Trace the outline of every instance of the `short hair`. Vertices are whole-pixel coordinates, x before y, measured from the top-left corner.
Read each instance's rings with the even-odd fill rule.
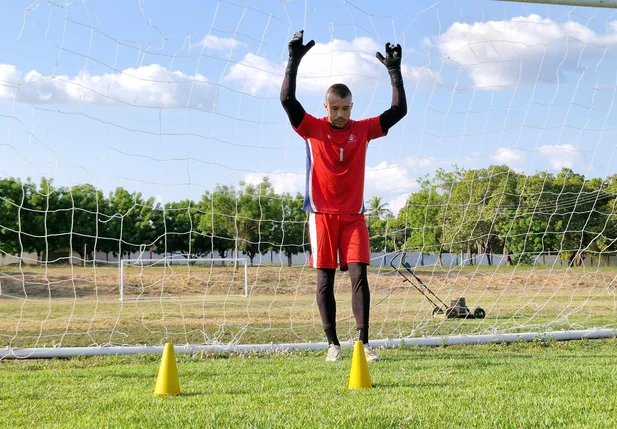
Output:
[[[328,89],[326,93],[326,100],[330,93],[334,93],[336,95],[341,98],[345,98],[351,95],[351,92],[349,88],[344,84],[340,83],[336,83],[336,84],[331,85]]]

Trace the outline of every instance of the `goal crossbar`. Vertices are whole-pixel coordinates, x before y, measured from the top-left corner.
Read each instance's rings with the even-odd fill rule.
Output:
[[[496,1],[518,3],[531,3],[538,4],[557,5],[574,6],[587,7],[610,8],[617,8],[617,0],[493,0]]]

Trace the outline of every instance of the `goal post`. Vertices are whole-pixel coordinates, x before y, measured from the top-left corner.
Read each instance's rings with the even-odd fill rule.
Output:
[[[305,141],[291,125],[280,98],[292,36],[303,29],[305,42],[316,41],[297,69],[296,94],[306,113],[323,120],[325,93],[332,84],[343,83],[353,92],[353,120],[379,117],[391,107],[393,94],[388,71],[375,55],[388,43],[400,44],[408,115],[366,146],[363,202],[369,235],[370,341],[377,345],[474,343],[538,339],[598,338],[614,335],[617,307],[617,43],[617,0],[419,0],[392,2],[321,0],[240,2],[221,0],[200,2],[199,13],[165,2],[112,2],[85,0],[56,7],[28,7],[12,1],[3,10],[3,57],[0,68],[0,357],[152,351],[169,341],[186,350],[324,349],[326,339],[316,299],[317,274],[309,262],[312,225],[306,211],[305,192],[315,192],[311,139]],[[338,338],[349,342],[357,334],[349,273],[337,270],[334,277]],[[329,184],[341,197],[348,190]]]
[[[586,7],[609,8],[617,8],[617,0],[492,0],[494,1],[520,3],[528,3],[550,5],[556,5],[575,6]]]
[[[228,296],[234,296],[234,284],[241,284],[242,288],[241,296],[249,297],[248,261],[244,258],[161,258],[159,259],[120,259],[120,282],[119,287],[120,301],[133,299],[150,300],[169,298],[181,299],[202,297],[213,287],[216,293],[221,291]],[[201,284],[208,285],[195,288],[187,288],[187,284],[191,278],[202,280]],[[155,289],[154,293],[148,293],[148,289]],[[166,288],[164,284],[166,280],[170,286]]]

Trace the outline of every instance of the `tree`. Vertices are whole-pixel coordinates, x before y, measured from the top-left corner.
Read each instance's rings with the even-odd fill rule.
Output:
[[[68,248],[78,253],[83,260],[91,259],[96,253],[99,236],[104,235],[102,229],[106,225],[99,222],[99,217],[101,209],[104,204],[105,199],[101,191],[97,190],[90,184],[74,186],[61,195],[60,200],[61,211],[58,212],[57,218],[62,219],[59,223],[63,230],[62,234],[64,238],[61,243],[61,247]]]
[[[25,199],[23,187],[22,183],[18,180],[10,178],[0,180],[0,248],[3,253],[14,254],[20,254],[21,250],[19,217],[19,213]]]
[[[552,217],[557,205],[558,192],[555,188],[555,177],[549,172],[539,172],[532,175],[519,178],[515,192],[518,197],[518,203],[510,207],[504,207],[502,221],[498,228],[500,236],[504,243],[505,252],[518,263],[530,263],[530,255],[554,250],[557,246],[556,240],[557,234],[562,229],[562,223],[560,219]]]
[[[481,173],[474,170],[467,171],[459,170],[447,173],[442,170],[437,171],[437,185],[448,195],[439,215],[442,220],[442,232],[444,248],[450,251],[467,251],[469,264],[474,264],[471,256],[475,249],[477,236],[475,230],[476,226],[480,219],[482,200],[482,189],[478,189],[477,183],[481,178]]]
[[[69,235],[66,231],[65,214],[62,209],[62,198],[66,192],[66,188],[54,189],[52,181],[42,177],[39,189],[34,183],[28,181],[22,185],[23,193],[23,204],[19,211],[19,219],[22,232],[20,239],[23,250],[27,252],[36,252],[38,260],[42,260],[43,255],[47,255],[50,251],[59,250],[67,246]]]
[[[281,202],[281,216],[275,220],[272,234],[273,248],[283,252],[288,260],[288,266],[292,266],[292,259],[293,255],[306,251],[308,244],[307,212],[303,210],[304,197],[298,192],[294,197],[287,193],[282,195]]]
[[[145,249],[181,253],[186,257],[216,252],[224,259],[230,250],[243,251],[253,261],[257,254],[277,249],[287,255],[289,265],[293,255],[309,247],[302,195],[277,194],[266,177],[257,185],[240,184],[240,189],[219,185],[211,192],[205,192],[198,203],[188,200],[159,204],[152,198],[145,201],[142,195],[118,188],[106,198],[90,184],[56,188],[49,179],[43,178],[38,186],[29,180],[23,183],[11,178],[0,180],[0,250],[5,253],[36,252],[38,260],[54,251],[72,249],[85,258],[97,250],[119,255]],[[592,252],[602,256],[617,252],[617,176],[589,179],[566,168],[556,175],[540,171],[532,175],[517,174],[506,166],[491,166],[485,169],[462,170],[457,167],[447,172],[441,169],[419,181],[421,190],[410,195],[405,206],[395,220],[380,196],[367,200],[367,221],[371,251],[394,251],[404,248],[434,253],[467,251],[471,262],[472,252],[485,253],[489,264],[493,253],[503,252],[508,262],[529,263],[534,255],[555,251],[571,264],[581,264],[585,253]]]
[[[586,180],[584,176],[575,173],[569,169],[563,169],[556,177],[556,187],[560,190],[557,200],[557,206],[555,212],[555,217],[559,218],[563,225],[563,231],[559,237],[559,246],[562,256],[568,260],[570,265],[574,264],[578,266],[582,264],[583,252],[588,249],[596,235],[601,229],[605,221],[596,209],[605,198],[601,191],[602,181],[598,179]]]
[[[109,197],[109,208],[110,214],[106,216],[106,238],[114,243],[115,253],[121,256],[128,252],[133,252],[153,246],[162,234],[160,230],[163,224],[152,219],[161,211],[155,210],[153,197],[145,201],[140,193],[130,193],[119,186]]]
[[[375,196],[367,201],[366,217],[369,218],[386,219],[392,216],[392,212],[387,208],[388,204],[383,202],[382,197]]]
[[[168,252],[180,252],[185,258],[196,257],[200,257],[209,251],[209,241],[204,235],[197,231],[200,222],[201,212],[199,207],[192,200],[182,200],[184,201],[166,203],[163,208],[163,214],[162,219],[165,225],[161,225],[157,221],[157,230],[163,233],[162,237],[158,240],[158,247]]]
[[[506,166],[491,166],[486,169],[479,169],[456,172],[460,175],[456,181],[447,181],[452,185],[451,194],[444,207],[447,209],[443,212],[445,241],[451,243],[461,243],[467,251],[469,262],[473,264],[472,251],[485,254],[488,264],[492,264],[491,254],[502,249],[504,244],[500,239],[496,226],[504,217],[503,207],[509,207],[516,204],[515,192],[518,175]]]
[[[257,185],[247,185],[241,182],[241,186],[244,186],[244,191],[239,193],[238,202],[238,209],[236,215],[236,223],[237,239],[241,250],[249,256],[251,266],[255,256],[259,253],[264,253],[270,249],[273,245],[272,238],[276,222],[282,218],[282,212],[279,198],[275,195],[274,191],[267,177],[264,177],[262,182]]]
[[[213,253],[216,250],[221,258],[226,258],[229,250],[234,249],[236,241],[234,238],[236,235],[235,215],[237,207],[237,201],[236,192],[232,187],[217,185],[215,189],[212,193],[206,191],[203,196],[199,204],[201,215],[198,224],[198,230],[203,234],[207,245]]]
[[[465,250],[467,243],[464,241],[459,241],[457,235],[457,226],[460,221],[459,215],[460,209],[464,202],[459,203],[451,198],[454,189],[462,179],[465,171],[455,166],[453,171],[447,172],[441,168],[437,170],[433,179],[427,179],[439,194],[444,195],[441,204],[437,217],[441,226],[441,249],[448,252],[459,253]]]
[[[492,264],[491,254],[496,253],[503,253],[506,260],[506,265],[512,265],[512,261],[506,244],[511,218],[512,209],[519,206],[519,196],[517,192],[517,187],[521,176],[503,164],[502,166],[490,166],[487,170],[487,175],[491,178],[487,188],[487,194],[491,196],[486,202],[483,211],[483,215],[486,220],[484,227],[488,227],[485,232],[484,239],[482,246],[486,253],[488,263]]]
[[[443,247],[442,242],[443,226],[439,215],[446,196],[438,194],[436,185],[432,183],[428,177],[423,180],[419,180],[421,190],[410,195],[404,207],[399,213],[398,218],[401,224],[405,226],[406,234],[405,249],[419,249],[424,252],[433,253],[438,255],[438,263],[442,266],[442,259]]]
[[[602,258],[603,254],[608,259],[611,253],[617,252],[617,174],[611,176],[604,182],[600,188],[601,191],[600,202],[595,209],[594,217],[598,218],[593,239],[590,245],[590,249],[596,251]]]
[[[99,228],[99,234],[97,242],[97,250],[105,253],[107,261],[110,253],[117,257],[119,250],[117,235],[119,233],[119,229],[116,224],[119,220],[119,215],[117,214],[112,206],[110,193],[110,197],[99,200],[99,212],[98,216]]]

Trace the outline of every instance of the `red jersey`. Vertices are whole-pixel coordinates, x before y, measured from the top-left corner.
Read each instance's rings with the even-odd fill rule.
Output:
[[[306,190],[304,202],[304,209],[311,212],[351,214],[359,214],[364,212],[364,187],[366,154],[369,141],[385,135],[381,128],[379,116],[357,121],[349,120],[345,128],[341,129],[336,129],[329,124],[327,117],[318,119],[305,112],[302,122],[295,130],[305,140],[307,153],[306,180]]]

